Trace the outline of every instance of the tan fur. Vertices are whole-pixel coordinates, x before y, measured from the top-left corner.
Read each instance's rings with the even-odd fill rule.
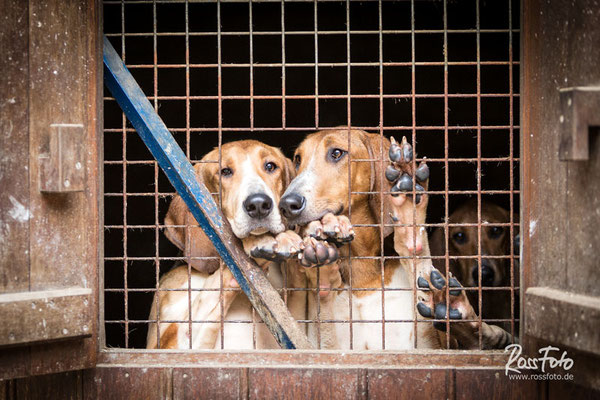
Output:
[[[318,212],[324,214],[328,211],[337,214],[348,214],[351,207],[351,224],[378,224],[382,216],[380,190],[389,191],[390,187],[382,172],[387,165],[380,162],[351,162],[350,186],[353,192],[378,192],[373,194],[353,194],[349,201],[348,157],[333,166],[326,161],[325,152],[332,147],[349,148],[352,160],[381,159],[381,153],[386,158],[390,143],[388,138],[358,130],[352,130],[350,136],[350,146],[348,146],[348,129],[321,131],[310,135],[301,143],[295,154],[302,159],[298,169],[302,170],[309,155],[318,153],[317,165],[313,167],[315,171],[319,171],[322,175],[317,181],[314,188],[317,200],[312,206]],[[340,250],[341,257],[348,257],[350,250],[353,256],[361,255],[378,256],[381,252],[379,228],[373,227],[355,227],[356,236],[349,246],[343,246]],[[352,260],[352,287],[369,288],[381,288],[381,278],[379,260]],[[345,258],[341,264],[341,271],[345,281],[350,280],[349,262]],[[383,215],[385,224],[392,223],[388,216],[387,196],[385,196]],[[355,293],[356,296],[364,296],[373,292],[364,291]],[[392,231],[388,228],[387,235]]]
[[[240,163],[242,160],[240,154],[249,154],[257,167],[256,169],[260,176],[272,189],[275,198],[273,199],[275,207],[288,184],[293,179],[294,173],[290,160],[286,158],[280,150],[254,140],[243,140],[222,145],[221,168],[229,167],[235,172],[230,179],[219,179],[218,147],[214,149],[203,157],[194,167],[199,181],[203,183],[212,194],[219,192],[219,181],[222,185],[221,210],[227,219],[233,218],[235,210],[234,195],[239,187],[243,174]],[[184,251],[184,257],[214,257],[218,255],[211,242],[197,223],[180,196],[175,196],[171,203],[165,219],[166,230],[165,235],[171,242]],[[190,264],[198,271],[212,273],[219,267],[218,261],[197,260],[191,259]],[[267,173],[261,166],[270,161],[276,163],[279,168],[272,173]],[[215,201],[219,204],[219,197],[215,194]]]
[[[450,256],[478,256],[478,230],[477,226],[461,227],[448,227],[449,235],[449,248],[448,252]],[[511,308],[510,291],[490,291],[482,290],[482,319],[511,319]],[[497,237],[492,237],[491,227],[481,226],[481,256],[510,256],[510,227],[505,226],[501,235]],[[472,272],[477,266],[477,259],[455,259],[450,261],[450,272],[464,285],[470,287],[477,287],[479,282],[474,279]],[[489,258],[485,261],[493,269],[496,279],[493,286],[500,287],[511,287],[510,258]],[[463,204],[450,215],[449,224],[478,223],[478,212],[477,199],[472,199]],[[510,212],[492,202],[482,201],[481,206],[481,223],[510,223]],[[445,256],[444,229],[437,229],[431,237],[432,256]],[[467,295],[477,314],[479,302],[477,292],[469,291]],[[443,274],[446,270],[445,259],[435,259],[434,264]],[[457,243],[453,236],[458,232],[462,232],[466,237],[465,243]],[[515,263],[514,280],[514,285],[519,286],[517,265]],[[519,233],[516,227],[513,231],[515,237]],[[510,324],[501,324],[507,329]],[[514,221],[518,221],[518,217],[515,217]]]
[[[189,265],[194,268],[188,271],[188,265],[181,266],[170,271],[161,278],[159,288],[172,291],[161,290],[156,293],[150,314],[149,320],[176,320],[182,323],[159,323],[158,337],[156,323],[149,324],[147,343],[148,348],[156,348],[158,342],[160,348],[182,348],[182,343],[189,343],[189,325],[190,311],[193,320],[216,321],[212,323],[193,324],[193,348],[213,348],[218,345],[221,318],[226,318],[231,309],[239,315],[252,317],[250,305],[245,296],[238,296],[239,286],[227,268],[220,269],[218,260],[191,259]],[[244,169],[251,168],[271,192],[275,213],[280,198],[289,182],[293,179],[295,173],[290,161],[277,149],[252,140],[227,143],[220,148],[222,156],[220,166],[218,162],[219,149],[207,153],[195,167],[198,179],[213,193],[219,192],[219,183],[222,189],[221,209],[225,217],[231,222],[239,212],[239,192],[243,187],[244,176],[250,172]],[[218,257],[216,250],[195,220],[180,197],[174,196],[165,219],[165,236],[184,252],[185,257]],[[283,223],[280,233],[249,234],[240,238],[248,255],[257,246],[297,246],[302,240],[293,232],[284,230]],[[270,280],[282,275],[277,264],[263,259],[255,259],[260,266],[266,269]],[[301,312],[305,299],[305,293],[289,295],[288,301],[296,312]],[[277,347],[274,339],[269,335],[260,345],[267,347]],[[220,177],[221,168],[230,168],[234,173],[228,178]],[[270,173],[263,166],[268,162],[274,163],[278,167]],[[191,281],[191,289],[238,289],[233,290],[191,291],[187,280]],[[228,324],[235,326],[231,330],[248,324]],[[233,344],[225,342],[226,347]],[[219,202],[216,194],[215,201]]]
[[[390,216],[392,206],[389,193],[381,196],[381,192],[389,191],[391,186],[382,173],[388,165],[389,140],[379,135],[353,129],[348,138],[348,129],[341,128],[334,130],[326,130],[309,135],[298,148],[295,155],[299,175],[304,171],[311,170],[317,175],[316,179],[310,179],[312,194],[312,204],[307,204],[305,212],[316,220],[328,213],[351,215],[351,222],[356,233],[354,240],[350,244],[340,247],[340,269],[344,282],[351,282],[353,288],[381,288],[382,284],[380,259],[353,259],[350,263],[347,257],[376,257],[382,254],[382,237],[388,236],[393,230],[387,226],[382,234],[379,227],[363,227],[355,225],[369,224],[392,223]],[[348,306],[348,300],[334,302],[338,292],[333,291],[321,300],[321,319],[327,319],[334,315],[343,315]],[[430,324],[419,324],[417,331],[419,347],[440,348],[439,336]],[[385,260],[385,285],[389,285],[393,279],[397,279],[397,269],[404,267],[408,272],[412,271],[412,264],[404,262],[402,266],[398,260]],[[336,330],[325,325],[324,345],[328,348],[346,348],[350,343],[339,343],[335,336]],[[350,155],[333,164],[327,158],[327,153],[332,147],[349,151]],[[382,294],[378,291],[353,291],[352,298],[366,300]],[[368,349],[370,345],[364,345],[364,330],[358,348]],[[378,160],[353,162],[348,173],[348,158],[355,160]],[[407,334],[406,339],[409,343],[400,343],[402,347],[410,346],[411,340]],[[314,314],[315,306],[309,304],[309,315]],[[309,286],[313,287],[317,284],[313,279],[309,279]],[[322,278],[328,279],[331,271],[327,271]],[[414,304],[402,304],[401,307],[414,307]],[[386,309],[400,305],[392,305],[386,302]],[[349,191],[361,193],[351,195],[349,200]],[[346,291],[339,299],[347,298]],[[380,329],[380,325],[374,326],[375,330]],[[363,192],[377,192],[370,195]],[[386,342],[391,339],[387,333]],[[293,181],[288,191],[295,185]],[[335,307],[344,307],[343,311]],[[388,329],[393,330],[391,324]],[[357,338],[355,333],[355,347]]]

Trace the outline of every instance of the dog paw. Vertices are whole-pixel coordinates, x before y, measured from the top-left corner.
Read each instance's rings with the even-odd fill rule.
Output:
[[[414,199],[415,204],[421,204],[426,202],[426,195],[420,192],[426,192],[430,173],[428,165],[423,161],[415,168],[413,164],[413,149],[410,143],[408,143],[406,137],[403,137],[401,143],[397,143],[392,136],[389,152],[390,163],[385,172],[386,179],[393,184],[391,191],[396,204],[400,205],[408,198]],[[413,183],[414,185],[414,197],[406,194],[413,193]]]
[[[281,233],[274,237],[270,235],[263,235],[257,238],[248,238],[252,243],[250,246],[249,254],[251,257],[263,259],[271,261],[281,262],[296,256],[302,252],[304,248],[304,243],[298,234],[289,230]],[[245,247],[247,247],[245,242]]]
[[[312,267],[326,265],[332,263],[338,259],[339,253],[336,246],[326,241],[323,241],[309,236],[304,238],[304,249],[298,256],[300,263],[303,267]]]
[[[347,243],[353,240],[355,236],[355,233],[348,217],[341,215],[335,215],[332,213],[328,213],[319,220],[313,221],[306,226],[303,235],[311,237],[316,239],[323,240],[340,245]]]
[[[432,267],[429,276],[425,274],[417,278],[417,287],[421,292],[417,306],[417,310],[422,317],[430,319],[435,319],[432,326],[441,331],[446,331],[446,318],[447,312],[449,320],[464,320],[477,318],[467,297],[464,289],[457,279],[451,276],[448,280],[436,269]],[[446,285],[449,290],[448,302],[446,298]]]

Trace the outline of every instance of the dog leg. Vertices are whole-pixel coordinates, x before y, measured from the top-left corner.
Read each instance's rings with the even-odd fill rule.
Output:
[[[312,321],[308,326],[307,332],[309,339],[315,348],[324,349],[335,349],[339,348],[335,323],[319,322],[336,319],[335,308],[335,300],[338,294],[337,290],[343,286],[339,265],[339,261],[337,261],[317,268],[297,266],[297,270],[306,277],[308,286],[311,290],[308,295],[308,319]]]
[[[436,320],[432,325],[440,331],[447,332],[445,319],[448,314],[451,338],[457,341],[460,348],[469,349],[479,349],[479,319],[467,297],[464,288],[451,274],[447,282],[443,275],[435,268],[431,267],[430,273],[419,276],[417,280],[417,284],[420,290],[417,310],[422,317]],[[514,342],[512,336],[500,327],[481,322],[482,349],[501,349]],[[448,286],[448,301],[446,301],[446,286]],[[455,322],[464,320],[466,322]]]
[[[197,323],[193,324],[192,335],[192,348],[197,349],[214,349],[221,326],[220,320],[226,316],[231,305],[240,292],[239,290],[224,290],[222,294],[218,291],[210,291],[202,292],[197,296],[192,305],[192,320],[216,321],[220,322],[212,322]],[[239,289],[239,285],[228,268],[223,268],[222,275],[223,289]],[[204,289],[216,289],[220,288],[221,273],[217,271],[210,276],[206,281]],[[221,307],[221,297],[223,302]],[[185,333],[189,336],[189,331]]]
[[[429,247],[425,228],[417,226],[424,224],[425,220],[428,201],[428,195],[424,193],[428,188],[429,169],[424,160],[417,167],[413,162],[413,148],[407,141],[404,136],[400,145],[392,138],[389,152],[390,164],[386,169],[385,176],[393,185],[391,189],[391,216],[393,221],[399,224],[394,229],[394,247],[399,256],[429,255]]]
[[[303,228],[301,233],[304,238],[305,248],[299,260],[298,272],[306,276],[307,285],[311,290],[308,295],[308,319],[315,321],[330,320],[335,319],[335,300],[338,294],[337,289],[343,286],[340,270],[338,247],[353,240],[355,233],[349,219],[344,215],[337,216],[328,212],[321,220],[313,221]],[[308,325],[308,333],[309,339],[316,348],[329,349],[339,349],[335,324],[331,323],[320,323],[316,322]]]

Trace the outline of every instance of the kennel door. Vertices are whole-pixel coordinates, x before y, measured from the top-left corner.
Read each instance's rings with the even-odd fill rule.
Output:
[[[523,5],[523,109],[523,212],[524,318],[525,347],[530,342],[529,352],[539,357],[538,349],[550,343],[566,351],[576,361],[572,371],[576,382],[589,386],[600,387],[597,364],[600,353],[600,336],[597,329],[600,324],[600,271],[598,265],[600,234],[600,142],[597,138],[599,129],[586,109],[595,103],[600,93],[597,85],[600,80],[600,53],[598,49],[600,38],[598,2],[579,0],[570,3],[556,2],[525,1]],[[586,142],[582,143],[573,120],[573,116],[591,123],[585,127]],[[571,99],[564,96],[576,92],[590,97]]]
[[[98,294],[99,187],[98,170],[98,114],[99,50],[98,45],[99,9],[94,0],[75,2],[32,0],[11,2],[3,7],[0,47],[3,55],[0,62],[0,186],[0,365],[0,379],[5,379],[88,368],[95,365],[97,346]]]

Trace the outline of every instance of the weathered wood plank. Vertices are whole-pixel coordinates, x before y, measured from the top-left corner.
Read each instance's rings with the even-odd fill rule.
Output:
[[[108,349],[99,354],[98,362],[103,365],[126,364],[140,366],[164,365],[174,367],[190,363],[196,366],[233,365],[241,367],[250,367],[258,365],[266,367],[291,367],[297,365],[309,365],[313,367],[350,366],[359,366],[363,368],[382,368],[402,366],[422,368],[443,368],[449,365],[460,367],[470,366],[485,367],[504,367],[508,358],[508,354],[503,352],[465,351],[428,351],[422,350],[409,353],[397,353],[386,351],[356,351],[350,352],[328,351],[252,351],[232,351],[218,352],[210,351],[194,352],[174,350],[156,352],[132,349],[126,352]]]
[[[16,345],[34,342],[87,336],[91,335],[90,329],[92,321],[96,316],[90,313],[91,289],[72,289],[46,291],[13,293],[0,295],[0,322],[0,345]]]
[[[3,193],[0,200],[0,292],[7,292],[25,290],[29,289],[29,180],[28,161],[29,157],[28,122],[28,80],[29,76],[28,59],[28,3],[23,1],[0,0],[0,22],[2,27],[0,31],[0,48],[2,52],[0,59],[0,70],[2,74],[0,81],[0,152],[0,187]]]
[[[70,372],[23,378],[14,380],[16,399],[31,400],[47,398],[58,399],[66,399],[79,400],[83,398],[82,371]]]
[[[124,399],[168,399],[172,398],[171,387],[172,389],[171,374],[171,370],[166,368],[137,368],[117,367],[103,368],[102,367],[84,371],[83,386],[84,398],[92,400],[99,399],[109,399],[113,398]]]
[[[566,370],[561,367],[553,368],[546,367],[547,372],[560,374],[564,376],[567,373],[572,375],[573,379],[570,383],[580,386],[592,388],[596,390],[600,390],[600,371],[598,368],[598,355],[577,350],[558,343],[553,343],[546,340],[540,339],[527,335],[526,340],[523,344],[523,349],[532,349],[531,353],[535,353],[535,357],[540,357],[538,350],[549,346],[558,347],[561,352],[551,352],[551,353],[562,355],[563,350],[567,352],[566,357],[573,359],[572,369]]]
[[[593,348],[595,364],[598,364],[597,329],[597,313],[592,305],[600,295],[598,257],[600,199],[597,194],[600,187],[600,142],[595,134],[589,132],[589,161],[559,161],[559,143],[561,122],[560,89],[564,88],[597,85],[600,76],[597,44],[600,39],[598,2],[593,0],[579,0],[567,3],[546,2],[531,0],[524,2],[522,80],[523,104],[523,172],[524,236],[523,257],[525,288],[547,287],[585,296],[580,310],[573,300],[558,295],[530,297],[524,305],[524,332],[536,335],[523,338],[524,344],[535,344],[537,339],[551,340],[555,343],[565,343],[588,350]],[[574,377],[588,383],[598,381],[597,373],[585,369]],[[540,346],[527,345],[525,349],[535,356]],[[584,362],[575,360],[575,369]],[[580,311],[584,313],[585,319],[580,318]]]
[[[567,236],[564,231],[567,218],[567,167],[558,158],[560,139],[560,111],[559,89],[570,82],[566,81],[566,65],[564,61],[568,59],[568,44],[565,39],[572,26],[564,23],[567,6],[553,2],[549,3],[539,0],[523,1],[522,45],[523,51],[521,63],[522,137],[521,153],[522,171],[521,188],[522,192],[522,262],[525,287],[544,286],[566,288],[567,268]]]
[[[0,379],[12,379],[18,377],[23,377],[29,375],[30,369],[30,347],[17,347],[15,348],[3,348],[0,352]]]
[[[600,398],[600,391],[574,384],[572,382],[560,381],[548,381],[548,399],[551,400],[578,399],[576,400],[594,400]]]
[[[49,131],[49,140],[48,153],[41,156],[39,160],[40,174],[39,188],[41,192],[56,193],[67,193],[77,191],[83,191],[85,184],[85,175],[83,165],[83,155],[84,151],[83,146],[85,137],[85,133],[81,124],[51,124]]]
[[[40,192],[40,176],[39,155],[48,152],[51,124],[82,124],[87,129],[85,96],[87,88],[86,71],[85,26],[84,13],[79,9],[84,4],[73,2],[30,0],[30,7],[30,130],[30,145],[31,251],[31,290],[41,290],[64,287],[89,287],[85,270],[90,267],[86,265],[88,249],[86,225],[95,222],[88,219],[88,210],[96,205],[90,204],[84,193],[73,193],[66,195],[47,195]],[[94,181],[94,172],[87,175]]]
[[[558,343],[595,354],[600,356],[600,336],[597,331],[600,324],[600,298],[547,288],[527,288],[525,295],[525,302],[524,307],[526,312],[528,323],[526,327],[526,334],[541,338],[554,343]]]
[[[561,109],[561,116],[560,121],[562,134],[561,145],[559,151],[559,158],[563,161],[588,161],[590,156],[590,137],[593,132],[590,132],[593,127],[600,128],[600,114],[597,112],[600,107],[600,86],[580,86],[578,87],[570,87],[561,89],[560,93]]]
[[[242,368],[177,368],[173,370],[173,399],[234,399],[247,398],[247,383],[246,379],[247,370]]]
[[[600,126],[588,132],[588,141],[589,161],[575,161],[566,163],[568,169],[566,194],[568,213],[565,236],[568,242],[566,249],[567,261],[567,275],[569,290],[587,295],[600,297],[600,271],[597,260],[599,256],[600,231],[598,227],[600,222],[600,134]],[[600,79],[600,53],[597,48],[600,41],[600,17],[598,0],[579,0],[569,6],[568,36],[564,39],[568,45],[568,57],[562,60],[568,67],[568,86],[598,86]],[[597,117],[599,109],[594,109]]]
[[[496,369],[457,369],[455,377],[455,399],[459,400],[463,399],[467,400],[476,399],[545,399],[545,381],[527,380],[511,380],[505,374],[504,369],[500,370]]]
[[[368,399],[397,399],[401,400],[434,399],[452,398],[449,391],[453,389],[454,380],[453,369],[410,369],[368,369]]]
[[[29,119],[30,133],[29,137],[30,223],[31,291],[70,287],[92,288],[89,310],[92,315],[98,314],[96,301],[98,253],[98,185],[97,102],[90,102],[90,93],[97,96],[98,56],[99,3],[95,0],[55,1],[29,0],[29,63],[30,68],[29,97],[30,110]],[[84,145],[86,152],[83,165],[86,175],[86,191],[68,194],[42,194],[39,189],[39,155],[47,150],[49,126],[55,123],[71,123],[84,125]],[[90,367],[95,364],[97,322],[92,318],[91,338],[30,347],[31,362],[28,371],[32,374],[43,374]]]
[[[234,235],[209,191],[197,179],[193,167],[144,94],[108,40],[104,37],[104,59],[105,83],[171,182],[219,253],[221,257],[258,313],[282,348],[291,349],[307,349],[311,347],[305,334],[299,327],[276,290],[271,286],[263,272],[243,251],[239,239]]]
[[[279,369],[251,368],[248,375],[248,399],[255,399],[350,399],[365,399],[367,394],[364,370],[360,369],[339,369],[333,368],[329,369],[315,368],[285,368]]]

